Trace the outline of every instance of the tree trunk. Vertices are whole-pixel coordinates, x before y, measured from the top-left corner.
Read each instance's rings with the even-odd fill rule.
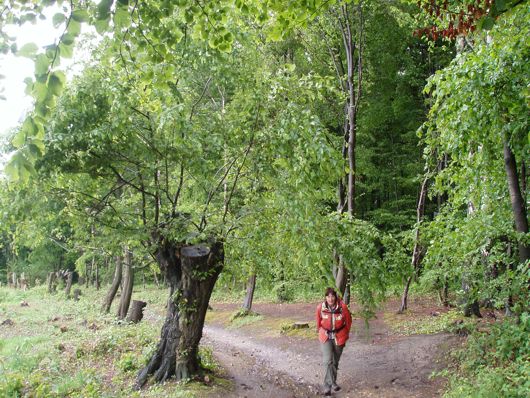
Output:
[[[157,273],[156,271],[153,271],[154,280],[157,287],[160,288],[160,283],[158,278]]]
[[[97,262],[95,262],[94,267],[95,265],[94,278],[94,284],[96,288],[96,290],[99,290],[100,288],[100,282],[99,267],[99,263]]]
[[[528,223],[526,211],[526,205],[523,199],[520,188],[515,157],[506,139],[504,142],[504,156],[505,170],[507,177],[512,210],[514,217],[516,231],[522,234],[528,234]],[[519,259],[522,264],[530,258],[530,247],[520,241],[519,246]]]
[[[448,296],[449,283],[447,277],[444,278],[443,288],[442,303],[444,306],[445,307],[449,307],[449,294]]]
[[[343,300],[346,305],[348,305],[350,304],[351,294],[351,283],[353,282],[353,278],[351,278],[347,281],[343,297]]]
[[[70,293],[72,285],[73,279],[73,271],[69,271],[68,273],[66,286],[65,291],[66,298],[70,298]]]
[[[247,283],[247,290],[245,298],[243,304],[242,308],[248,312],[250,312],[252,307],[253,298],[256,284],[256,274],[254,271],[249,277]]]
[[[355,197],[356,193],[356,147],[357,115],[362,89],[362,72],[363,38],[364,24],[362,10],[362,2],[359,2],[355,13],[354,9],[347,4],[341,5],[337,19],[341,32],[346,60],[346,74],[342,68],[338,68],[340,83],[343,91],[347,96],[345,107],[344,138],[342,152],[343,158],[347,161],[348,169],[346,176],[346,181],[340,180],[338,188],[339,201],[338,206],[339,213],[343,213],[347,209],[348,214],[353,217],[356,211]],[[346,293],[348,274],[342,254],[337,254],[335,258],[334,270],[335,284],[342,297],[350,298]],[[355,17],[355,14],[358,18],[358,24],[354,25],[351,15]],[[345,84],[343,84],[345,76]]]
[[[145,385],[149,376],[152,375],[155,382],[163,382],[175,374],[177,345],[180,337],[179,320],[179,312],[177,307],[181,286],[181,269],[180,246],[164,240],[160,245],[156,253],[156,258],[163,275],[164,280],[169,286],[169,297],[167,303],[167,309],[166,318],[161,331],[161,337],[155,352],[147,365],[138,374],[134,388],[138,389]]]
[[[90,283],[91,271],[89,267],[88,263],[86,263],[85,268],[85,288],[88,288]]]
[[[54,272],[49,272],[47,280],[48,288],[48,293],[52,294],[55,290],[55,285],[56,273]]]
[[[414,275],[410,275],[407,279],[402,296],[401,301],[400,309],[399,309],[398,313],[403,313],[408,307],[408,294],[410,286],[412,280]]]
[[[336,287],[342,297],[344,297],[347,281],[347,270],[344,263],[343,257],[342,255],[338,255],[338,264],[336,269],[335,282]]]
[[[132,265],[132,254],[126,246],[124,252],[124,261],[125,265],[123,274],[123,286],[122,293],[120,298],[120,302],[117,315],[119,319],[123,319],[126,317],[129,307],[131,299],[133,287],[134,279],[134,273]]]
[[[413,272],[407,280],[402,296],[400,308],[398,313],[403,313],[407,309],[408,303],[408,295],[411,282],[413,278],[418,272],[421,264],[422,254],[423,251],[420,242],[420,224],[423,219],[424,214],[425,202],[427,191],[427,186],[428,178],[425,177],[421,186],[417,209],[417,222],[412,260],[411,260]]]
[[[122,256],[116,256],[116,260],[115,271],[112,283],[110,287],[104,302],[102,306],[102,312],[107,313],[109,312],[113,301],[121,282],[122,276]]]
[[[141,321],[143,317],[143,310],[147,303],[143,301],[137,300],[133,300],[131,307],[131,310],[129,311],[129,315],[127,318],[127,322],[137,323]]]
[[[167,314],[161,333],[161,338],[153,355],[147,366],[138,373],[135,387],[140,388],[145,384],[149,376],[153,374],[153,379],[158,382],[162,382],[175,375],[177,380],[185,379],[197,374],[199,370],[198,345],[201,338],[204,320],[212,290],[224,264],[223,243],[215,242],[209,247],[200,245],[192,246],[185,246],[163,240],[156,252],[156,257],[160,267],[170,286]]]

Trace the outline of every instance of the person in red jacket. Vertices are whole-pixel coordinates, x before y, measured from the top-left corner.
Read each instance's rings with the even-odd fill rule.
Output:
[[[343,301],[339,299],[336,292],[333,288],[330,287],[325,290],[325,301],[319,304],[316,311],[316,323],[320,342],[321,342],[323,357],[323,363],[325,368],[324,385],[324,395],[331,395],[331,391],[338,391],[342,388],[336,384],[338,365],[345,344],[348,339],[352,323],[352,318],[347,306]]]

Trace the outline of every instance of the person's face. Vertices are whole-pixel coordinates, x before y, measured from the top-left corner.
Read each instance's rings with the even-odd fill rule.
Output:
[[[332,307],[335,306],[336,302],[336,297],[332,294],[328,294],[326,297],[326,301],[328,305]]]

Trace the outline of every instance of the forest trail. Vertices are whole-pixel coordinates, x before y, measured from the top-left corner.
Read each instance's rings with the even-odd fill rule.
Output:
[[[323,375],[320,346],[314,331],[314,304],[263,304],[254,306],[254,310],[264,317],[261,321],[235,329],[228,328],[222,321],[238,308],[235,304],[214,304],[213,314],[204,329],[203,344],[212,348],[215,357],[223,368],[224,376],[234,382],[234,390],[223,393],[217,392],[209,397],[259,397],[301,398],[321,395],[321,383]],[[368,332],[360,319],[354,320],[354,329],[341,359],[338,382],[342,387],[342,391],[335,393],[335,397],[400,397],[439,397],[443,380],[428,378],[433,371],[439,369],[445,353],[458,339],[448,334],[400,336],[391,332],[381,312],[371,323]],[[277,333],[279,323],[305,321],[310,324],[310,329],[295,336]]]

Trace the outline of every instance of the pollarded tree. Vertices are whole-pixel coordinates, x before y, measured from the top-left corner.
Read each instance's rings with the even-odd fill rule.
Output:
[[[175,375],[177,379],[189,378],[199,371],[198,348],[209,297],[224,263],[224,248],[232,232],[243,222],[259,191],[251,190],[254,183],[289,166],[293,179],[299,172],[313,173],[326,141],[318,121],[305,109],[312,89],[310,79],[288,78],[289,70],[281,68],[268,73],[268,63],[250,33],[244,31],[231,53],[222,53],[188,37],[171,48],[171,63],[152,62],[152,47],[139,40],[127,40],[128,51],[117,59],[112,57],[124,43],[120,41],[105,42],[106,50],[94,67],[87,69],[61,99],[48,130],[46,143],[48,152],[41,163],[41,170],[58,173],[72,182],[71,200],[88,209],[100,225],[116,226],[124,240],[140,242],[156,260],[170,287],[167,316],[158,346],[149,363],[138,375],[137,386],[142,386],[151,375],[159,382]],[[82,186],[87,182],[98,189],[85,196]],[[300,102],[289,102],[289,96],[293,91],[299,94]],[[297,153],[310,156],[292,157]]]

